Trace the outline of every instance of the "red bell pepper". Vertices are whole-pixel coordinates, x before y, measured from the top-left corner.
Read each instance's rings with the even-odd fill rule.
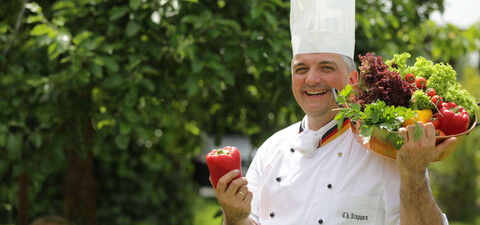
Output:
[[[447,102],[449,103],[444,102],[439,109],[441,116],[438,116],[439,124],[439,128],[447,135],[452,135],[461,133],[467,130],[469,123],[469,117],[468,113],[462,106],[458,106],[453,102]]]
[[[212,150],[208,155],[207,153],[206,160],[207,164],[211,177],[212,182],[215,188],[217,187],[218,180],[227,173],[235,169],[239,169],[240,173],[235,179],[242,177],[241,170],[241,159],[239,151],[236,147],[227,146],[222,149],[216,149]]]

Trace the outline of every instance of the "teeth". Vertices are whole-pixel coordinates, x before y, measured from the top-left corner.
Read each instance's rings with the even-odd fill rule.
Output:
[[[307,91],[307,94],[310,95],[314,95],[323,94],[327,92],[326,90],[322,91]]]

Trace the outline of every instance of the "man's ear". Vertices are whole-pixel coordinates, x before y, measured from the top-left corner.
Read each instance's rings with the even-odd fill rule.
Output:
[[[349,80],[349,85],[350,83],[353,87],[353,85],[358,83],[359,76],[357,71],[355,70],[354,70],[350,72],[349,77],[350,75]]]

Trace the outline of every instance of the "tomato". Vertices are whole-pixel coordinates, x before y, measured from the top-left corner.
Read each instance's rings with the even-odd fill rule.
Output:
[[[414,83],[415,81],[415,75],[411,73],[407,73],[405,77],[405,80],[410,83]]]
[[[432,123],[436,129],[439,127],[440,123],[438,119],[439,118],[436,118],[434,117],[431,122],[432,122]]]
[[[426,88],[427,82],[427,80],[423,77],[417,77],[416,81],[416,85],[418,89],[422,89]]]
[[[444,132],[443,131],[439,129],[435,129],[435,133],[436,137],[439,137],[446,136]],[[436,145],[438,145],[438,144],[443,142],[445,139],[436,139]]]
[[[436,93],[435,89],[431,88],[428,88],[426,91],[427,94],[430,98],[436,95]]]
[[[443,131],[439,129],[435,129],[435,135],[438,136],[446,136],[444,132]]]
[[[442,97],[438,95],[433,95],[435,96],[431,97],[431,101],[438,107],[436,108],[441,108],[443,101]]]

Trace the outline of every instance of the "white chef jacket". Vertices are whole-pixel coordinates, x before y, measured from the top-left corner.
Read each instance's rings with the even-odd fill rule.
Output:
[[[264,225],[271,224],[333,224],[337,225],[358,224],[400,224],[400,179],[395,160],[386,158],[368,150],[356,141],[350,129],[340,134],[330,135],[333,140],[317,149],[314,157],[308,157],[293,149],[300,126],[300,121],[278,132],[268,139],[258,150],[246,175],[249,190],[253,192],[252,209],[250,217],[255,223]],[[444,224],[449,224],[444,214]]]

